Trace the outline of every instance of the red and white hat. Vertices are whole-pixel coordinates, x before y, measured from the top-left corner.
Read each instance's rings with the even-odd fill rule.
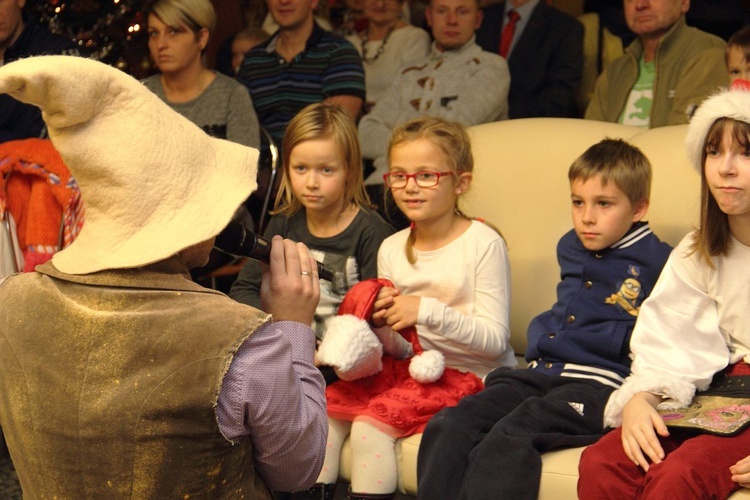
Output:
[[[318,350],[318,360],[334,368],[338,376],[344,380],[354,380],[375,374],[381,371],[383,350],[381,342],[372,330],[369,323],[373,312],[373,306],[381,287],[395,287],[388,279],[369,279],[355,284],[347,293],[339,307],[338,314],[327,322],[326,334]],[[414,354],[409,365],[409,372],[412,378],[421,383],[431,383],[437,381],[442,376],[445,364],[443,354],[436,350],[423,351],[415,326],[398,331],[410,344]]]

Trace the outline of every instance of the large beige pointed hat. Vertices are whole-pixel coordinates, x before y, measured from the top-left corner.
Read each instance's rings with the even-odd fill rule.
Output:
[[[106,269],[138,267],[165,259],[185,248],[213,237],[224,228],[237,208],[256,187],[257,150],[208,136],[198,127],[170,108],[135,79],[119,70],[94,60],[68,56],[41,56],[15,61],[0,67],[0,91],[22,101],[40,107],[52,141],[79,184],[86,209],[86,221],[76,241],[54,256],[53,263],[61,271],[72,274],[86,274]]]

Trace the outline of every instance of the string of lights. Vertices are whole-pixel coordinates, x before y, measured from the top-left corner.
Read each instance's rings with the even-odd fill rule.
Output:
[[[32,5],[27,5],[29,13],[42,25],[54,33],[63,35],[75,41],[89,56],[118,68],[140,79],[151,74],[153,70],[148,54],[145,24],[141,11],[145,0],[38,0]]]

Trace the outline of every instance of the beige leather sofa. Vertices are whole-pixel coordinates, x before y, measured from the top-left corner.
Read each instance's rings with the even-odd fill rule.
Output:
[[[660,238],[674,245],[696,225],[698,219],[700,178],[688,164],[683,144],[686,125],[647,130],[614,124],[573,119],[534,118],[499,122],[475,126],[471,130],[476,165],[473,185],[463,202],[464,212],[490,220],[502,231],[508,245],[512,276],[511,341],[517,354],[522,355],[526,347],[526,328],[533,317],[550,308],[554,301],[559,272],[555,251],[558,239],[572,227],[567,172],[572,161],[590,146],[605,137],[626,139],[640,148],[649,158],[653,167],[651,205],[647,219]],[[546,453],[543,458],[543,471],[539,499],[576,499],[577,465],[582,448]],[[399,488],[404,494],[417,495],[416,459],[421,434],[401,440],[397,445],[400,467]],[[347,481],[350,476],[350,452],[346,444],[342,452],[341,480]],[[750,492],[746,490],[732,496],[733,500],[750,498]]]

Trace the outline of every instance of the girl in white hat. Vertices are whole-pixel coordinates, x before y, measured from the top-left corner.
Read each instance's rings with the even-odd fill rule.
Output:
[[[672,253],[650,298],[644,302],[631,339],[632,374],[612,396],[605,411],[605,424],[618,428],[584,451],[580,464],[579,497],[583,499],[624,498],[727,498],[732,491],[750,485],[750,428],[739,429],[730,437],[720,435],[728,420],[745,417],[750,410],[747,401],[736,400],[731,410],[709,413],[719,425],[709,430],[686,429],[670,426],[677,413],[663,411],[687,407],[697,393],[720,385],[737,385],[741,396],[750,397],[750,317],[747,310],[750,299],[750,87],[745,80],[743,88],[737,85],[706,100],[693,117],[686,140],[690,160],[701,173],[701,227],[685,237]],[[693,417],[691,423],[701,423]]]

